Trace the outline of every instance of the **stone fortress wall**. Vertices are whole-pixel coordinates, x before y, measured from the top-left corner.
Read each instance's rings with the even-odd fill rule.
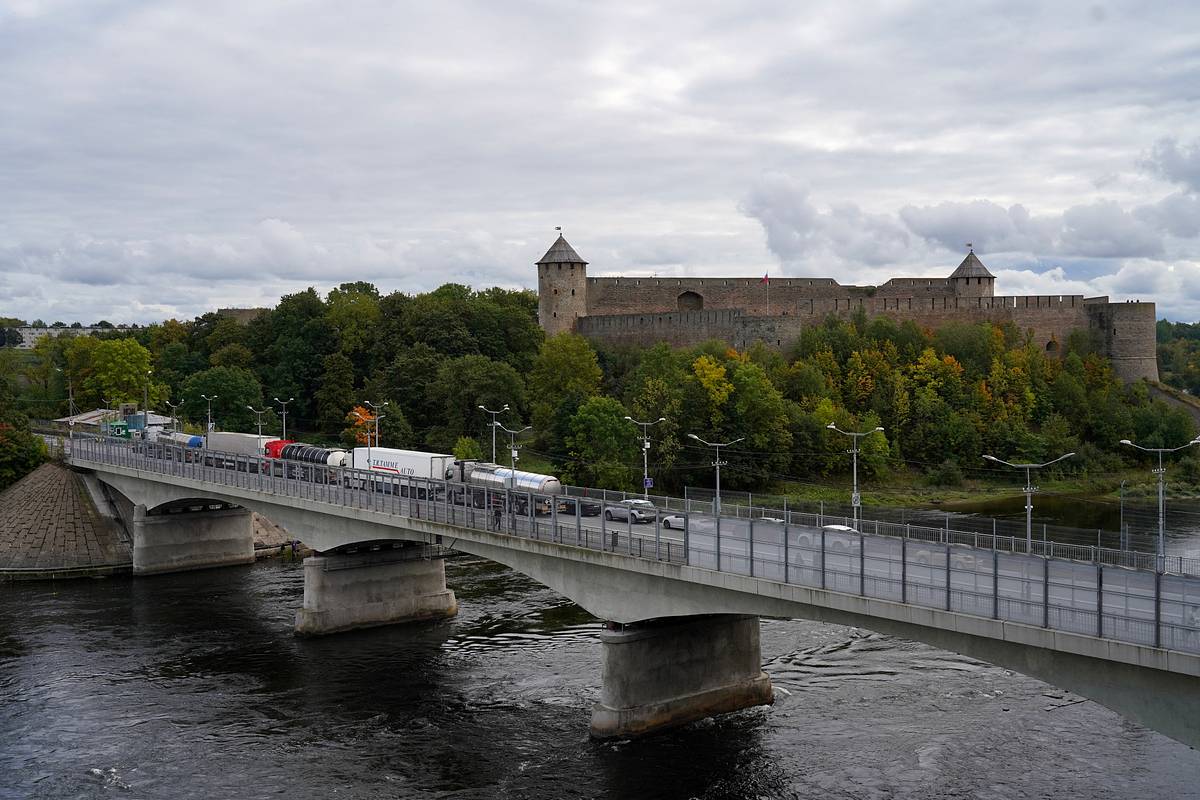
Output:
[[[548,335],[571,330],[599,343],[641,345],[666,342],[674,346],[692,346],[714,338],[742,349],[759,340],[780,348],[797,339],[803,327],[820,324],[831,315],[848,319],[861,309],[870,317],[885,316],[899,322],[910,320],[931,330],[952,322],[1012,323],[1031,334],[1048,353],[1058,353],[1073,330],[1090,329],[1123,380],[1158,379],[1155,344],[1155,304],[1134,302],[1110,303],[1106,297],[1086,298],[1080,295],[1022,296],[994,296],[994,279],[972,251],[948,278],[895,278],[879,286],[845,286],[830,278],[775,278],[766,283],[756,278],[701,278],[587,277],[585,263],[561,236],[537,264],[539,275],[539,321]]]

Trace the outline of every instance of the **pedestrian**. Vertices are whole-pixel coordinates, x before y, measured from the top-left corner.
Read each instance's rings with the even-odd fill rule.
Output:
[[[494,505],[494,530],[500,530],[502,519],[502,511],[500,505]]]

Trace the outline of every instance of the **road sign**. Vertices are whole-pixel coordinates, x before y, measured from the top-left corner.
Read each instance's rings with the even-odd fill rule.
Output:
[[[856,492],[852,494],[851,503],[853,507],[857,507],[861,506],[861,495]]]
[[[653,487],[654,483],[653,478],[647,477],[644,480],[644,488],[648,489]]]

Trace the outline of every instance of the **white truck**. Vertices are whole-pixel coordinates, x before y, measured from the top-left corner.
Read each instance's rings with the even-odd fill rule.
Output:
[[[455,458],[452,454],[442,454],[390,448],[366,447],[353,448],[351,466],[358,470],[365,470],[390,476],[444,480],[448,469],[453,465]]]
[[[231,453],[242,455],[263,456],[263,444],[273,437],[261,437],[255,434],[210,431],[208,435],[207,450]]]

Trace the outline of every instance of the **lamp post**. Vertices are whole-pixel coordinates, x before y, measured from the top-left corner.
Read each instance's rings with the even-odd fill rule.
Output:
[[[146,370],[146,377],[144,385],[143,423],[142,434],[143,442],[147,439],[149,424],[148,391],[150,379],[153,370]]]
[[[367,423],[367,468],[368,470],[372,469],[371,452],[371,448],[372,436],[370,428],[370,424],[372,420],[367,418],[361,413],[355,409],[353,412],[362,422]]]
[[[1158,556],[1161,572],[1161,566],[1165,557],[1165,468],[1163,462],[1163,454],[1175,452],[1200,443],[1200,435],[1180,447],[1170,448],[1149,448],[1138,445],[1127,439],[1123,439],[1119,443],[1147,452],[1158,454],[1158,468],[1151,471],[1158,476]]]
[[[1011,463],[986,454],[982,456],[984,459],[1007,466],[1025,471],[1026,484],[1023,490],[1026,497],[1026,521],[1027,555],[1032,553],[1032,496],[1038,489],[1032,484],[1031,471],[1045,467],[1073,456],[1075,452],[1070,452],[1050,461],[1038,464],[1028,463]]]
[[[492,428],[492,463],[496,463],[496,428],[498,424],[496,418],[497,415],[505,411],[509,410],[509,405],[505,404],[499,411],[493,411],[488,409],[482,405],[478,405],[478,408],[484,411],[492,416],[492,421],[490,424]]]
[[[74,417],[78,413],[73,398],[73,383],[69,372],[65,372],[62,368],[55,367],[55,370],[63,374],[67,379],[68,384],[69,400],[68,416]]]
[[[217,394],[211,397],[201,393],[200,398],[207,400],[207,423],[205,435],[205,448],[208,449],[209,433],[213,426],[211,405],[212,401],[218,398]]]
[[[108,419],[110,408],[111,400],[107,398],[100,398],[104,404],[104,413],[102,414],[100,427],[105,436],[110,435],[110,426],[108,423]]]
[[[286,421],[287,412],[286,407],[288,403],[293,401],[295,398],[290,397],[285,401],[280,400],[278,397],[273,397],[274,401],[282,406],[282,426],[281,439],[287,440]]]
[[[262,415],[271,410],[265,408],[261,410],[257,410],[251,405],[247,405],[246,408],[256,415],[256,419],[258,431],[258,440],[257,444],[259,451],[259,455],[262,455],[262,450],[263,446],[262,439]]]
[[[832,422],[827,425],[826,428],[851,437],[852,443],[851,449],[847,451],[852,457],[852,463],[853,485],[851,501],[854,526],[856,530],[859,522],[859,512],[861,505],[861,497],[858,490],[857,473],[857,457],[860,451],[859,444],[859,438],[878,432],[882,432],[884,428],[878,426],[869,431],[859,432],[843,431]]]
[[[165,400],[166,404],[171,408],[172,416],[172,427],[174,431],[178,431],[177,414],[177,409],[183,405],[182,401],[177,404],[173,403],[169,400]]]
[[[730,446],[738,442],[743,441],[745,437],[740,437],[727,443],[715,443],[709,442],[694,434],[689,433],[687,437],[699,442],[704,445],[715,448],[715,460],[711,463],[716,469],[715,477],[714,516],[719,516],[721,507],[720,494],[720,467],[729,462],[722,462],[720,458],[720,448]]]
[[[519,460],[518,449],[515,443],[515,436],[532,429],[530,425],[518,430],[509,429],[497,422],[495,425],[510,434],[510,473],[510,489],[515,489],[515,464]]]
[[[648,452],[650,448],[650,440],[648,436],[648,427],[662,422],[666,421],[665,417],[661,417],[655,421],[649,422],[642,422],[634,419],[630,416],[625,416],[625,419],[641,427],[642,432],[643,470],[643,476],[644,498],[648,500],[648,490],[650,487],[650,482],[648,474]]]
[[[381,409],[389,405],[388,400],[381,403],[374,403],[370,401],[364,401],[365,404],[371,408],[374,416],[375,438],[375,445],[377,448],[381,446],[379,432],[379,420],[387,416],[379,413]]]

